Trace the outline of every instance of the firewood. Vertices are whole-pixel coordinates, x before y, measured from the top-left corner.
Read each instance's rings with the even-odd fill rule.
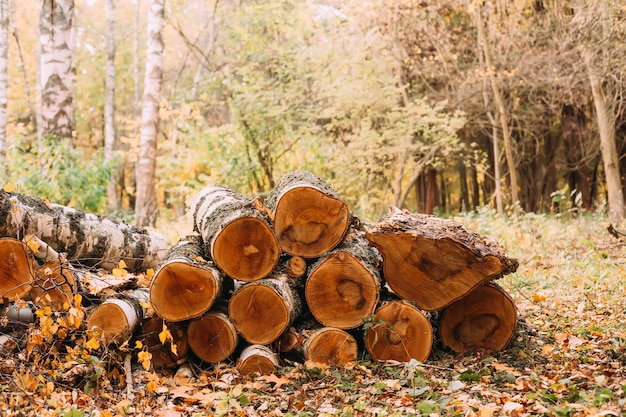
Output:
[[[187,332],[187,338],[189,347],[196,357],[207,363],[218,363],[225,360],[233,353],[239,342],[239,337],[235,328],[227,315],[220,309],[210,311],[201,317],[191,320],[188,325]]]
[[[0,305],[0,333],[7,333],[13,330],[23,330],[28,328],[30,323],[35,323],[35,314],[36,306],[31,302],[20,301],[16,302],[12,302],[8,304]]]
[[[129,225],[123,222],[115,220],[17,193],[8,193],[0,190],[0,236],[15,237],[34,235],[58,252],[64,252],[68,260],[90,266],[97,265],[111,271],[122,259],[132,273],[156,267],[160,258],[166,252],[166,242],[164,236],[159,233]]]
[[[266,202],[267,206],[273,214],[273,225],[279,245],[284,252],[305,258],[316,258],[331,250],[341,242],[351,222],[351,215],[347,206],[340,198],[339,194],[326,182],[306,171],[295,171],[284,176],[279,183],[271,192]]]
[[[264,345],[254,344],[248,346],[243,349],[237,361],[237,367],[240,373],[244,375],[247,375],[255,373],[262,375],[271,373],[278,367],[279,363],[278,357],[274,351],[269,347]]]
[[[358,356],[358,346],[354,336],[341,329],[329,327],[322,327],[311,332],[306,338],[302,347],[305,359],[312,364],[322,364],[328,366],[342,366],[357,360]]]
[[[40,308],[48,306],[57,311],[67,310],[73,304],[74,296],[78,290],[78,281],[69,267],[69,264],[61,258],[57,258],[48,261],[36,269],[36,276],[30,294],[31,300]]]
[[[360,326],[366,318],[374,312],[378,303],[381,285],[381,279],[378,269],[379,258],[376,250],[368,246],[362,232],[352,231],[342,244],[322,257],[310,267],[310,271],[305,286],[305,294],[307,305],[316,320],[325,326],[343,329],[351,329]]]
[[[404,299],[414,301],[419,308],[430,311],[439,310],[470,293],[474,288],[483,283],[513,272],[517,269],[518,261],[507,256],[497,244],[474,233],[469,233],[457,222],[421,214],[412,214],[393,207],[391,213],[378,223],[367,228],[366,236],[372,246],[377,247],[384,259],[383,274],[387,283],[394,293]]]
[[[247,284],[236,290],[228,304],[228,314],[239,334],[249,343],[265,345],[273,342],[289,327],[302,312],[302,301],[291,279],[285,275],[272,275],[271,277]]]
[[[224,288],[224,277],[212,262],[208,261],[204,258],[200,238],[196,236],[189,236],[168,250],[151,281],[150,286],[150,301],[156,313],[165,320],[171,322],[179,322],[200,316],[209,310]]]
[[[23,298],[30,292],[35,275],[34,270],[35,266],[34,259],[30,250],[27,245],[20,241],[12,238],[0,238],[0,303],[5,303]]]
[[[439,336],[443,345],[452,349],[458,353],[463,353],[476,349],[500,350],[506,347],[514,335],[517,321],[517,314],[515,304],[506,292],[501,288],[495,285],[481,285],[465,297],[453,303],[442,311],[439,324]]]
[[[102,337],[106,344],[111,344],[122,345],[129,340],[134,332],[139,326],[144,319],[146,312],[145,304],[149,301],[149,294],[148,289],[141,288],[136,290],[110,296],[92,310],[87,319],[87,328],[90,330],[98,330],[102,332]]]
[[[277,264],[280,254],[280,250],[273,231],[271,227],[269,218],[260,200],[250,200],[225,187],[217,186],[209,186],[202,190],[193,201],[191,207],[194,223],[194,230],[200,234],[204,243],[204,251],[226,275],[237,280],[249,282],[264,278],[269,275]]]
[[[365,346],[371,357],[375,360],[383,362],[390,360],[402,362],[407,362],[413,359],[424,362],[430,354],[433,343],[433,335],[431,323],[422,311],[406,301],[393,300],[384,302],[375,312],[374,320],[365,327]]]
[[[167,322],[157,316],[153,316],[143,320],[137,332],[136,339],[142,342],[143,344],[152,355],[151,362],[154,368],[174,368],[184,362],[189,349],[187,338],[187,326],[181,323],[175,323]],[[172,340],[167,340],[163,344],[159,335],[166,329],[172,337]]]

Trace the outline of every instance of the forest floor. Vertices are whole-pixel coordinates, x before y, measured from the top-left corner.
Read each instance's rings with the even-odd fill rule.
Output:
[[[286,362],[272,375],[241,377],[232,363],[210,366],[193,365],[190,373],[177,375],[145,369],[135,360],[132,366],[132,384],[127,385],[122,360],[113,353],[87,356],[84,361],[91,369],[73,383],[58,381],[46,366],[68,366],[50,359],[59,354],[54,346],[35,354],[24,352],[0,356],[0,416],[152,416],[167,417],[221,415],[236,416],[454,416],[626,416],[626,240],[608,234],[606,219],[599,215],[588,215],[556,217],[530,214],[504,219],[485,213],[455,218],[471,231],[492,237],[503,245],[507,253],[520,261],[518,272],[502,278],[499,282],[515,301],[519,311],[519,332],[507,348],[499,352],[480,352],[458,355],[436,346],[425,363],[373,364],[365,354],[353,365],[339,368],[308,368],[298,363]]]

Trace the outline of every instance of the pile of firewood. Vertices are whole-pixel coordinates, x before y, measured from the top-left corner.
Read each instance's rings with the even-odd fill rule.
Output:
[[[504,349],[515,332],[517,314],[513,301],[493,280],[515,271],[519,263],[505,254],[497,243],[465,230],[458,222],[394,209],[377,223],[364,223],[354,216],[330,184],[305,171],[287,174],[265,200],[247,198],[224,186],[208,186],[197,195],[190,208],[195,232],[167,249],[157,234],[47,203],[47,207],[35,206],[34,199],[7,193],[0,194],[0,224],[6,216],[6,230],[0,225],[0,244],[0,290],[6,307],[10,301],[29,299],[37,305],[66,306],[84,281],[84,273],[71,274],[62,262],[80,263],[86,268],[103,267],[118,268],[121,260],[129,270],[140,271],[155,268],[148,285],[123,292],[108,293],[88,309],[87,329],[99,329],[106,344],[124,345],[135,336],[150,350],[154,367],[174,367],[191,356],[212,364],[235,358],[242,372],[268,372],[278,365],[281,357],[295,357],[317,364],[340,365],[357,360],[362,348],[375,360],[426,361],[432,349],[435,334],[442,345],[461,353],[475,348]]]

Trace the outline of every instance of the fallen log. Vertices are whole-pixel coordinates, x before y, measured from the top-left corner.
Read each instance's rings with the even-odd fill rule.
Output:
[[[219,310],[210,311],[201,317],[191,320],[188,325],[187,332],[187,338],[190,350],[201,360],[208,363],[218,363],[225,360],[233,353],[239,342],[239,337],[235,328],[227,315],[221,311],[221,305]]]
[[[168,250],[151,281],[150,286],[150,301],[157,315],[169,322],[178,322],[198,317],[208,311],[222,291],[224,286],[224,277],[213,263],[204,259],[200,236],[189,236]]]
[[[209,186],[199,192],[191,205],[191,211],[193,216],[194,230],[200,234],[204,243],[204,251],[227,276],[245,282],[250,282],[261,279],[269,275],[277,264],[280,254],[280,250],[273,231],[271,227],[269,218],[260,199],[250,200],[225,187],[217,186]]]
[[[129,291],[123,294],[117,294],[106,299],[92,310],[87,319],[87,330],[101,332],[101,336],[106,344],[111,344],[122,345],[129,340],[135,331],[143,321],[147,310],[144,306],[149,300],[149,294],[148,289],[141,288],[135,290]]]
[[[36,306],[31,302],[18,301],[20,302],[12,302],[8,304],[0,304],[0,333],[7,333],[14,330],[24,330],[28,328],[30,323],[35,323],[35,314]]]
[[[474,288],[483,283],[513,272],[517,269],[518,261],[505,255],[501,248],[495,243],[465,230],[460,223],[423,214],[412,214],[393,207],[389,215],[376,224],[367,227],[366,236],[372,246],[376,247],[383,256],[383,274],[387,283],[394,293],[404,299],[414,301],[419,308],[430,311],[439,310],[470,293]]]
[[[78,290],[78,281],[70,269],[68,264],[60,258],[56,258],[48,261],[37,268],[34,281],[30,293],[30,297],[37,307],[42,308],[47,306],[56,311],[67,311],[73,303],[74,297]]]
[[[18,240],[11,238],[0,238],[0,303],[5,304],[25,297],[31,290],[35,274],[34,270],[35,266],[34,259],[30,250],[26,244]]]
[[[326,182],[306,171],[295,171],[284,176],[276,187],[271,192],[265,203],[273,214],[273,227],[280,246],[283,251],[289,254],[306,258],[316,258],[331,250],[341,242],[351,222],[351,217],[348,207],[340,198],[338,193]]]
[[[343,329],[351,329],[362,325],[365,319],[373,313],[378,303],[382,283],[378,268],[380,259],[376,250],[368,246],[362,232],[351,231],[342,244],[311,265],[309,274],[305,284],[305,298],[309,309],[317,321],[325,326]]]
[[[166,252],[166,242],[164,236],[156,232],[132,226],[120,221],[107,218],[18,193],[8,193],[0,190],[0,236],[19,238],[29,235],[33,235],[42,240],[58,252],[64,252],[69,261],[90,266],[98,266],[112,271],[122,259],[132,273],[156,267],[160,258]]]
[[[517,321],[517,311],[514,303],[507,293],[500,287],[488,284],[479,286],[465,297],[453,303],[442,310],[439,323],[439,336],[442,344],[460,354],[477,349],[500,350],[506,347],[514,335]]]
[[[243,349],[237,361],[237,368],[241,374],[246,375],[257,373],[260,375],[272,373],[280,363],[277,355],[269,346],[254,344],[254,345],[250,345]]]
[[[373,360],[382,362],[390,360],[402,362],[407,362],[413,359],[424,362],[430,354],[433,343],[433,335],[431,323],[424,313],[414,306],[404,301],[393,300],[385,302],[376,310],[374,320],[365,327],[365,346]]]

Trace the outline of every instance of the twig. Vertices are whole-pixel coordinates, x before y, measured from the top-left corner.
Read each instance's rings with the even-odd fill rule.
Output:
[[[134,399],[132,379],[132,374],[131,359],[132,355],[130,351],[125,355],[124,366],[126,377],[126,383],[127,399],[132,400]]]
[[[617,238],[626,237],[626,233],[616,229],[612,223],[609,223],[607,226],[607,231],[613,236]]]

